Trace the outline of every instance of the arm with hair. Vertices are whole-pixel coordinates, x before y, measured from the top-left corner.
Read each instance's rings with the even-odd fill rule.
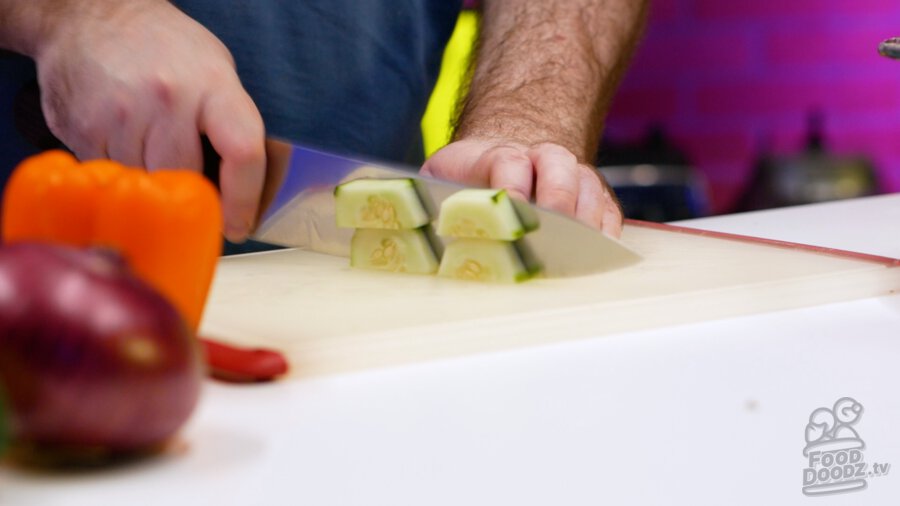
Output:
[[[612,192],[592,167],[609,102],[623,73],[644,22],[646,0],[486,0],[474,70],[452,143],[434,155],[422,168],[425,173],[478,185],[506,188],[519,197],[535,199],[538,204],[574,216],[613,235],[620,234],[622,215]]]

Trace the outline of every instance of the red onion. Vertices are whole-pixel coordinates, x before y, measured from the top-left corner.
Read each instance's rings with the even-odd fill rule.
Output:
[[[130,273],[124,263],[114,254],[48,245],[16,244],[0,248],[0,388],[5,391],[14,454],[27,460],[48,460],[69,463],[106,461],[109,457],[127,456],[158,448],[186,422],[197,403],[202,375],[201,357],[191,331],[168,301]]]

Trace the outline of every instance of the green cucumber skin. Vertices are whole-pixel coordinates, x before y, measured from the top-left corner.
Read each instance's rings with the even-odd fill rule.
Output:
[[[526,242],[522,240],[518,240],[513,243],[517,254],[522,264],[526,267],[526,271],[516,278],[516,283],[526,281],[536,277],[543,271],[543,267],[538,260]]]
[[[524,229],[523,236],[528,233],[532,232],[540,228],[540,224],[539,219],[536,212],[531,208],[529,203],[523,202],[516,199],[511,199],[514,209]]]

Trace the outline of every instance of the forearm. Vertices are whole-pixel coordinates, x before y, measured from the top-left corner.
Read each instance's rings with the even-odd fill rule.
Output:
[[[636,42],[645,17],[646,0],[485,0],[480,42],[476,52],[476,64],[456,130],[456,138],[503,138],[529,145],[550,142],[566,147],[583,162],[591,162],[595,154],[608,105]]]
[[[114,24],[117,16],[128,16],[136,9],[142,9],[149,5],[160,3],[168,3],[168,0],[94,0],[90,1],[78,0],[0,0],[0,48],[6,49],[36,58],[44,44],[60,30],[65,28],[78,29],[85,16],[92,18],[103,18]]]
[[[31,56],[35,55],[37,44],[45,28],[42,20],[46,19],[45,12],[52,8],[58,2],[51,0],[34,0],[30,1],[14,0],[0,0],[0,48]]]

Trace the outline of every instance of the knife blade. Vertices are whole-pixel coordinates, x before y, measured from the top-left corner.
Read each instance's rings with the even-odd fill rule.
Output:
[[[251,238],[267,243],[348,257],[353,230],[336,227],[334,189],[338,185],[357,178],[411,178],[415,180],[421,197],[431,216],[436,216],[442,201],[465,186],[419,175],[414,168],[345,157],[271,138],[267,142],[267,177],[263,193],[261,218]],[[537,216],[540,227],[524,236],[525,245],[543,265],[544,274],[549,277],[563,277],[585,275],[615,269],[636,263],[641,258],[621,242],[564,215],[516,200],[516,205],[529,207],[519,212],[530,211]]]

